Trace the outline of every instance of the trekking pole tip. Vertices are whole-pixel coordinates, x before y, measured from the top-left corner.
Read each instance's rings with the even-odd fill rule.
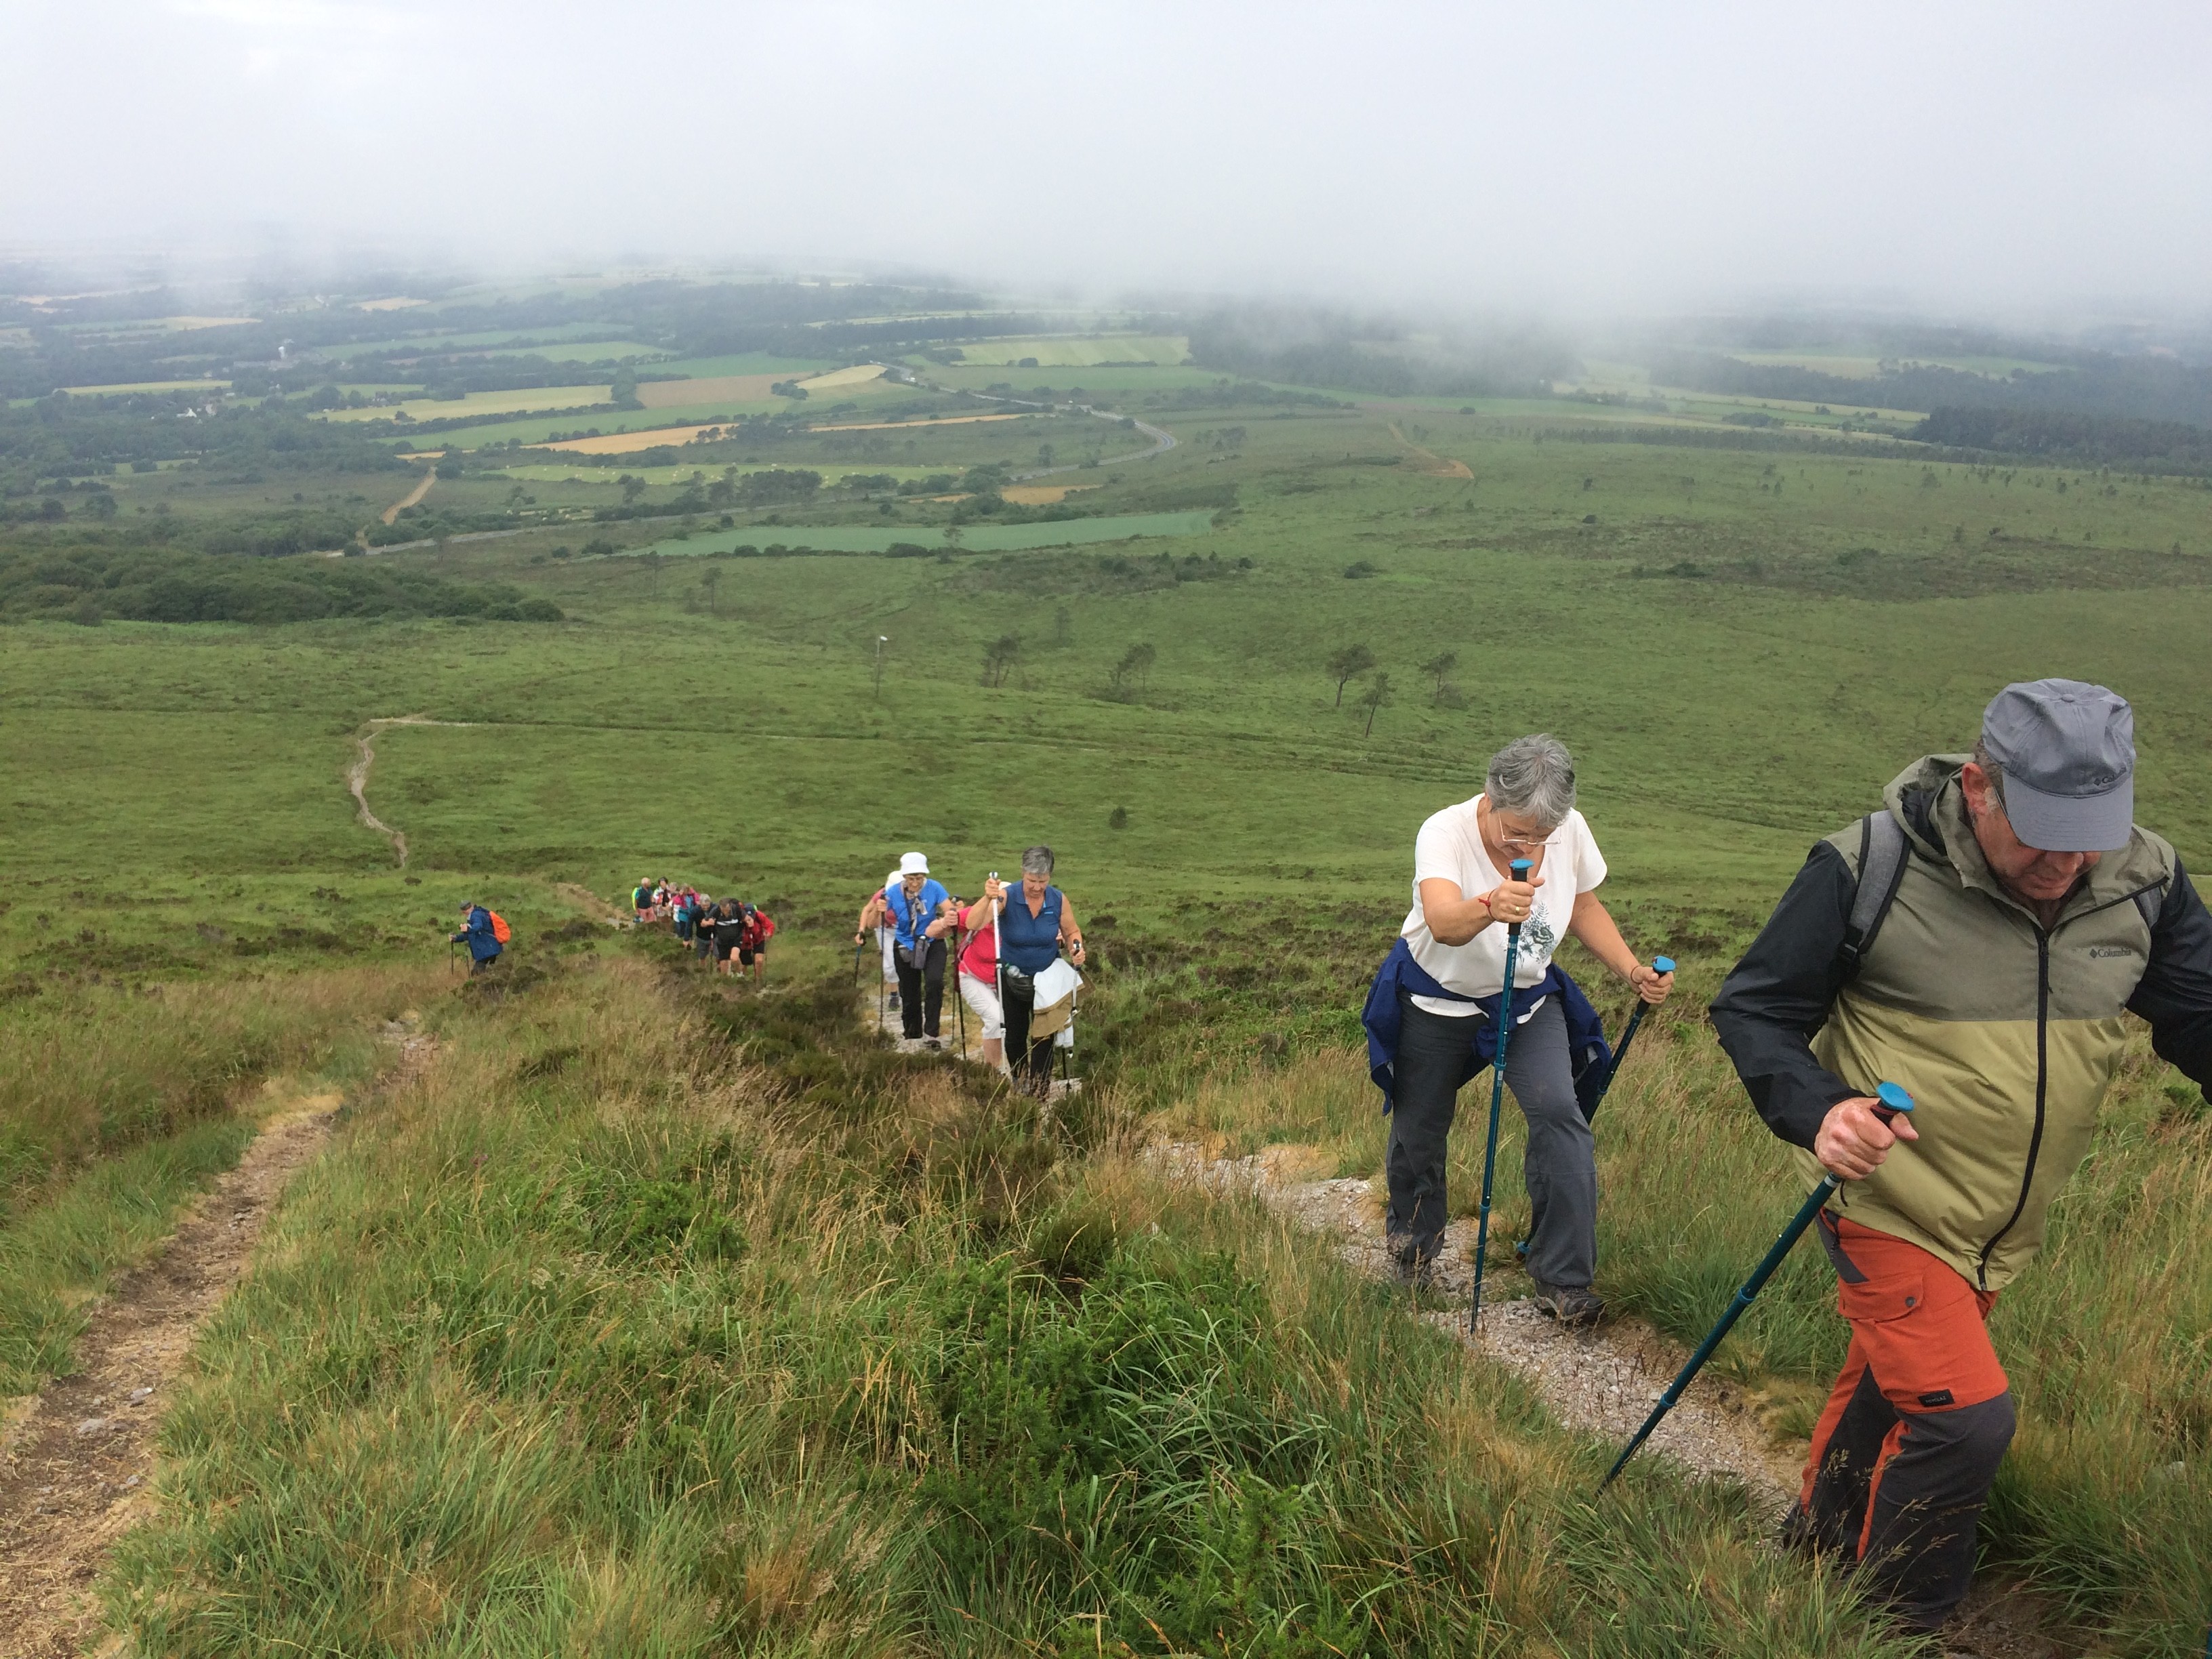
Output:
[[[1674,973],[1677,964],[1674,959],[1663,955],[1654,957],[1651,965],[1656,972],[1662,975]]]
[[[1893,1083],[1886,1081],[1878,1085],[1875,1093],[1880,1104],[1879,1109],[1886,1114],[1911,1114],[1914,1109],[1914,1100],[1907,1091]]]

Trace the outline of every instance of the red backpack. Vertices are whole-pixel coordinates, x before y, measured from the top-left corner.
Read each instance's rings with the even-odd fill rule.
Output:
[[[487,911],[495,941],[503,947],[512,941],[512,931],[510,926],[497,912]]]

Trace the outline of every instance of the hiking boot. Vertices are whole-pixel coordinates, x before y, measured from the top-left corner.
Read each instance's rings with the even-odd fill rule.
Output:
[[[1434,1289],[1438,1282],[1436,1258],[1431,1255],[1394,1259],[1394,1280],[1400,1285],[1419,1291]]]
[[[944,1046],[942,1038],[935,1036],[926,1036],[923,1040],[924,1047],[930,1051],[941,1051]]]
[[[1392,1234],[1386,1238],[1386,1248],[1392,1264],[1395,1279],[1399,1285],[1419,1290],[1431,1288],[1436,1281],[1437,1269],[1435,1248],[1423,1249],[1421,1243],[1408,1234]]]
[[[1604,1316],[1605,1305],[1601,1298],[1586,1287],[1566,1287],[1539,1283],[1533,1300],[1535,1310],[1542,1316],[1557,1321],[1563,1328],[1581,1328],[1595,1325]]]
[[[901,997],[898,992],[890,993],[888,1000],[888,1008],[893,1012],[899,1011],[901,1006]]]

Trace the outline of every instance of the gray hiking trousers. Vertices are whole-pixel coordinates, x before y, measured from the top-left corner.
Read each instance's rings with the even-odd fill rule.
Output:
[[[1527,1126],[1524,1177],[1534,1214],[1527,1265],[1532,1276],[1548,1285],[1589,1287],[1595,1268],[1597,1188],[1592,1133],[1577,1103],[1563,1008],[1555,995],[1511,1035],[1507,1051],[1506,1081]],[[1483,1020],[1437,1015],[1416,1006],[1401,992],[1402,1024],[1387,1158],[1389,1241],[1408,1260],[1433,1258],[1440,1246],[1446,1220],[1446,1151],[1459,1091],[1474,1073],[1474,1038]],[[1478,1137],[1487,1132],[1487,1098],[1473,1121]]]

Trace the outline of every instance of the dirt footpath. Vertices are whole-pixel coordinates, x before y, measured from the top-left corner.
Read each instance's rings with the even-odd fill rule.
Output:
[[[265,1124],[236,1166],[185,1210],[173,1235],[154,1259],[126,1279],[100,1309],[77,1348],[78,1373],[51,1382],[11,1425],[0,1455],[0,1659],[56,1659],[76,1655],[100,1632],[93,1582],[113,1542],[147,1512],[154,1439],[164,1408],[199,1328],[245,1272],[268,1217],[290,1177],[323,1148],[342,1099],[331,1092],[306,1097]],[[394,1022],[385,1033],[400,1049],[400,1079],[428,1062],[434,1040]]]

